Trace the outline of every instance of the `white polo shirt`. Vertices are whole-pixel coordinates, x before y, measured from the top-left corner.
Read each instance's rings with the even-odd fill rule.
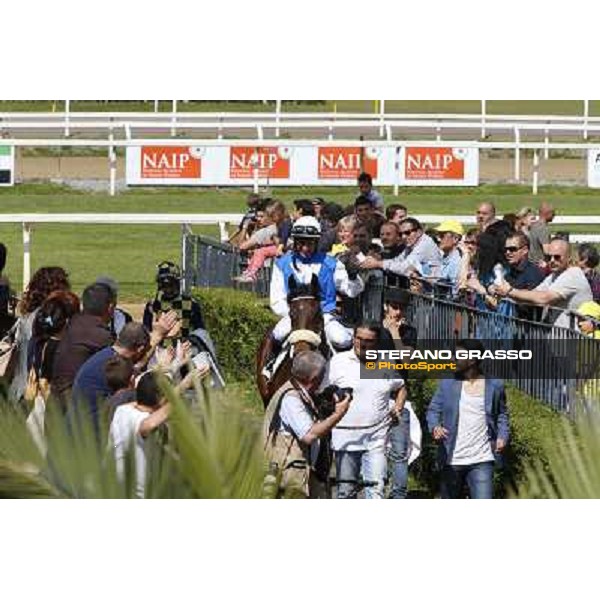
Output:
[[[388,377],[381,379],[360,379],[360,362],[353,349],[336,355],[331,359],[322,387],[333,384],[343,388],[353,388],[353,398],[348,411],[332,432],[332,448],[336,451],[361,451],[384,447],[391,422],[390,415],[390,397],[404,385],[403,379]],[[344,427],[353,427],[345,430]]]

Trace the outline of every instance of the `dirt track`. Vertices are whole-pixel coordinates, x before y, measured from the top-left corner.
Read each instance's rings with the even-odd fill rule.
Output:
[[[16,161],[17,179],[21,181],[54,179],[58,180],[89,179],[108,180],[109,174],[108,158],[97,157],[23,157]],[[574,159],[556,158],[548,161],[540,160],[540,184],[553,183],[586,184],[586,159]],[[487,183],[505,183],[514,182],[514,160],[507,158],[481,158],[480,163],[480,181]],[[521,162],[521,182],[526,183],[532,180],[532,160],[523,158]],[[125,161],[122,157],[117,160],[117,179],[125,179]]]

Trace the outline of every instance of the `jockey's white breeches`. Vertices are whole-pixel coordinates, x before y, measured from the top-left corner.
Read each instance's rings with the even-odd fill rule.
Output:
[[[353,333],[351,329],[347,328],[331,314],[323,315],[325,333],[327,338],[330,343],[339,348],[349,348],[353,340]],[[291,332],[291,321],[289,316],[285,316],[279,321],[273,330],[272,334],[274,339],[280,342],[284,340]]]

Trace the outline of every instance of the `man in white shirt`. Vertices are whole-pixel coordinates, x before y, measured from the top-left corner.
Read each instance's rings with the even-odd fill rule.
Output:
[[[358,273],[358,269],[349,273],[343,263],[332,256],[316,251],[321,234],[321,226],[315,218],[310,216],[297,219],[292,228],[293,249],[277,260],[274,265],[270,289],[270,305],[273,312],[282,318],[273,330],[273,338],[279,343],[291,332],[291,320],[289,316],[288,296],[290,277],[300,284],[310,284],[314,274],[318,278],[325,332],[328,339],[336,348],[348,348],[352,342],[352,335],[334,316],[336,305],[336,293],[339,292],[349,297],[356,297],[364,288],[364,284]]]
[[[570,317],[567,311],[575,311],[584,302],[593,300],[591,288],[581,268],[575,266],[569,267],[570,251],[569,243],[564,240],[553,240],[549,246],[549,265],[552,273],[532,290],[516,289],[506,282],[491,287],[492,293],[515,300],[545,306],[554,306],[563,310],[553,324],[565,328],[570,328]]]
[[[378,379],[361,378],[361,365],[364,361],[366,349],[377,349],[381,335],[381,328],[378,324],[363,323],[355,329],[354,346],[351,350],[335,355],[330,362],[323,385],[335,385],[353,390],[353,399],[347,413],[332,431],[332,447],[335,453],[338,488],[337,498],[350,499],[357,497],[359,479],[361,475],[365,486],[365,497],[369,499],[383,498],[385,477],[387,468],[386,453],[385,447],[393,416],[398,417],[402,412],[406,398],[405,382],[400,378],[385,377]],[[390,400],[394,401],[390,411]]]
[[[441,274],[441,254],[433,239],[424,233],[421,223],[416,219],[408,217],[399,224],[400,230],[401,242],[405,244],[405,250],[396,258],[380,260],[373,257],[367,257],[360,265],[362,269],[382,269],[396,274],[405,276],[416,275],[423,277],[439,278]]]

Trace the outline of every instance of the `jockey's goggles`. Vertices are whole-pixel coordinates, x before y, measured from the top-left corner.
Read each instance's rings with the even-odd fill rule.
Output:
[[[318,228],[313,226],[297,226],[293,228],[293,229],[291,234],[293,238],[320,238],[321,234]]]

